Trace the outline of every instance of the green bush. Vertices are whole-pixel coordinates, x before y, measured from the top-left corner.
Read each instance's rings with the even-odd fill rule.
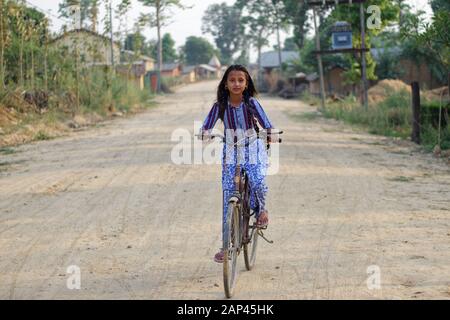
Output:
[[[350,96],[341,101],[327,104],[324,111],[324,116],[344,121],[347,123],[367,126],[370,133],[391,136],[407,137],[409,133],[411,120],[410,99],[410,94],[406,91],[401,91],[395,92],[391,91],[385,100],[377,104],[371,104],[366,111],[354,96]]]
[[[412,126],[412,120],[411,99],[410,94],[406,91],[398,91],[388,90],[386,100],[376,104],[371,104],[366,111],[354,96],[350,96],[339,102],[327,102],[325,109],[323,113],[325,117],[337,119],[353,125],[362,125],[366,127],[370,133],[396,137],[409,138],[411,134]],[[424,102],[421,107],[421,137],[422,143],[426,150],[432,150],[438,142],[438,128],[439,102]],[[450,149],[450,125],[448,125],[446,115],[448,116],[448,105],[442,109],[441,122],[441,135],[440,142],[442,150]],[[311,99],[307,94],[306,99]]]

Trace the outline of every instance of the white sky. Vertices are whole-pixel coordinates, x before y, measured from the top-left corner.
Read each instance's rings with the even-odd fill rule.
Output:
[[[214,42],[211,36],[202,34],[201,29],[203,13],[210,4],[225,2],[231,6],[236,0],[182,0],[182,3],[189,6],[194,6],[190,9],[183,10],[177,9],[173,9],[173,23],[166,27],[163,31],[163,33],[169,32],[176,43],[176,47],[183,45],[187,37],[192,36],[203,36],[213,43]],[[25,0],[29,3],[43,10],[52,21],[52,30],[58,32],[65,21],[57,18],[59,16],[58,12],[59,4],[63,0]],[[132,29],[134,22],[141,13],[150,12],[151,8],[144,8],[138,0],[132,0],[132,8],[129,14],[128,23],[128,29]],[[405,0],[414,8],[418,8],[424,10],[431,16],[431,9],[427,0]],[[143,31],[144,35],[149,39],[156,39],[156,30],[148,28]],[[113,16],[114,20],[113,25],[114,31],[117,31],[118,25],[118,17]],[[277,42],[274,35],[270,39],[271,48]],[[104,7],[100,10],[100,20],[104,17],[105,13]],[[113,0],[113,7],[119,4],[121,0]],[[251,52],[251,60],[255,60],[256,53]],[[282,42],[288,35],[283,33],[281,37]],[[264,49],[269,51],[269,48]]]

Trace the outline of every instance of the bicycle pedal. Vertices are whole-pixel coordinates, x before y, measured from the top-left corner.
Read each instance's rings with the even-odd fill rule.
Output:
[[[265,237],[263,231],[262,233],[262,229],[258,229],[258,235],[262,237],[265,241],[271,244],[275,243],[273,242],[275,241],[270,240]]]

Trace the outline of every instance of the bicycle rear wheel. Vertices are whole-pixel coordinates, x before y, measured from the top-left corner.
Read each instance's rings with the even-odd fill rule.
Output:
[[[228,298],[232,297],[237,277],[237,263],[240,246],[240,238],[241,240],[240,227],[239,206],[236,201],[230,201],[228,205],[224,239],[224,251],[223,272],[224,288],[226,297]]]

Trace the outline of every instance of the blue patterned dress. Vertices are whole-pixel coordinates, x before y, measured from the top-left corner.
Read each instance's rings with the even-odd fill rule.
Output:
[[[233,180],[236,164],[239,163],[248,176],[251,190],[250,203],[252,209],[256,211],[257,217],[265,209],[266,197],[268,190],[265,179],[268,165],[268,161],[265,142],[260,139],[254,140],[250,139],[240,147],[236,149],[232,144],[233,140],[231,136],[236,135],[239,139],[243,137],[245,133],[254,133],[255,119],[263,129],[269,129],[274,128],[259,102],[254,98],[250,98],[249,105],[243,102],[237,107],[233,107],[228,103],[223,119],[225,130],[225,136],[227,141],[224,145],[223,149],[222,166],[223,211],[223,234],[226,220],[228,200],[234,189],[234,182]],[[219,118],[219,104],[215,103],[206,118],[201,129],[203,132],[212,130]]]

